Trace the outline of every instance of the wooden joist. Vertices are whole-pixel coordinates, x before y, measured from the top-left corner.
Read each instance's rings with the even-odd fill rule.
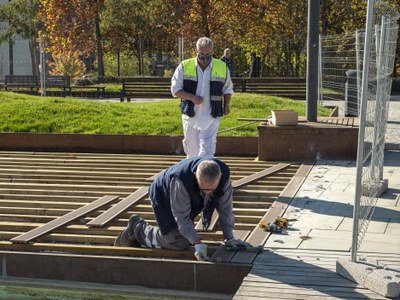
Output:
[[[52,231],[82,216],[87,214],[92,211],[118,198],[118,196],[113,196],[107,195],[97,200],[67,214],[61,217],[49,222],[44,225],[34,229],[28,232],[11,239],[11,242],[16,243],[27,243],[32,240]]]
[[[239,180],[232,182],[232,187],[234,188],[238,188],[251,182],[261,178],[265,176],[267,176],[279,171],[290,166],[290,164],[279,164],[264,170],[251,175]]]
[[[148,191],[148,187],[142,187],[127,197],[122,201],[112,207],[108,210],[103,213],[96,218],[89,222],[87,225],[93,227],[102,227],[108,222],[113,219],[118,215],[137,202],[147,195]]]
[[[23,233],[44,225],[105,195],[118,195],[122,199],[127,198],[132,192],[149,183],[149,176],[157,174],[185,157],[181,156],[122,154],[81,153],[8,152],[3,151],[0,156],[0,220],[0,237],[9,244],[0,243],[0,250],[57,252],[62,251],[79,254],[95,254],[146,257],[165,257],[195,260],[192,249],[188,250],[186,256],[179,251],[171,251],[171,255],[167,252],[154,249],[113,247],[112,245],[119,232],[125,227],[130,215],[134,213],[140,214],[150,225],[156,225],[151,204],[147,196],[134,203],[115,218],[107,222],[105,227],[88,227],[88,223],[108,210],[122,204],[108,204],[75,221],[60,227],[28,244],[11,243],[10,239]],[[290,166],[265,178],[261,178],[235,190],[234,197],[234,208],[236,219],[236,228],[240,231],[251,232],[299,167],[298,163]],[[221,159],[231,168],[231,181],[237,181],[274,166],[272,162],[255,161],[253,157],[225,157]],[[213,251],[224,237],[215,218],[211,220],[213,231],[199,231],[201,238],[209,247],[209,255],[213,256]],[[92,245],[87,248],[87,243]]]
[[[194,250],[176,251],[161,249],[138,248],[132,247],[126,247],[104,246],[100,247],[93,245],[83,245],[44,243],[21,244],[17,244],[5,241],[0,241],[0,247],[2,250],[21,251],[44,252],[42,251],[64,252],[85,254],[118,255],[122,255],[138,257],[164,257],[169,258],[192,259],[194,258]],[[210,246],[210,252],[214,251]]]

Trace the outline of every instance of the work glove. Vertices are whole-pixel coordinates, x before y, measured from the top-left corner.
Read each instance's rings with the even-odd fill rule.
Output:
[[[198,261],[205,261],[209,259],[209,257],[207,255],[207,245],[205,244],[195,244],[195,254],[194,254]]]
[[[228,240],[225,243],[226,246],[235,248],[240,247],[254,247],[251,244],[246,242],[239,239],[232,238]]]

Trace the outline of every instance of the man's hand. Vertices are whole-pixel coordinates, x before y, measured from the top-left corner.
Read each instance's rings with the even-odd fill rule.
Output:
[[[203,103],[204,101],[202,97],[200,96],[195,95],[192,99],[192,101],[195,105],[199,105]]]
[[[235,239],[233,238],[231,239],[226,241],[225,244],[226,246],[231,247],[252,247],[252,245],[251,244],[246,242],[239,239]]]
[[[205,244],[199,243],[194,245],[195,247],[195,254],[194,254],[198,261],[206,261],[210,258],[207,255],[207,245]]]

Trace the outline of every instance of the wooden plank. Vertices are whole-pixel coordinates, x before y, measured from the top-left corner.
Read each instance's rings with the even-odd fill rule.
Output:
[[[194,259],[194,250],[176,251],[162,249],[150,248],[121,247],[109,246],[95,246],[81,245],[65,244],[43,243],[21,244],[17,244],[6,241],[0,241],[0,250],[21,251],[29,251],[40,252],[47,251],[77,253],[81,254],[120,255],[124,255],[138,257],[162,257],[177,258]],[[210,249],[211,252],[214,249]]]
[[[264,216],[261,221],[268,223],[274,221],[277,216],[282,216],[288,205],[292,199],[296,194],[305,180],[311,169],[314,164],[310,162],[306,162],[299,168],[294,176],[285,188],[280,195],[272,205]],[[258,226],[257,225],[246,241],[254,245],[264,245],[270,234]],[[232,262],[239,263],[252,263],[256,257],[258,253],[242,252],[238,252],[232,260]]]
[[[148,191],[148,187],[141,187],[122,201],[115,205],[88,223],[87,224],[88,226],[93,227],[102,227],[108,222],[113,219],[118,215],[137,202],[147,195]]]
[[[44,225],[34,229],[28,232],[11,239],[10,241],[14,243],[27,243],[32,240],[52,231],[80,217],[118,198],[118,196],[114,196],[106,195],[95,201],[86,205],[63,216],[47,223]]]
[[[150,177],[145,180],[151,182],[153,181],[163,172],[166,170],[164,170],[160,171],[159,173],[157,173]]]
[[[214,253],[210,258],[210,261],[213,262],[222,263],[226,263],[230,261],[235,254],[237,252],[233,251],[230,251],[226,250],[225,245],[221,245]],[[236,239],[240,239],[245,240],[249,234],[250,232],[251,231],[243,230],[234,230],[234,235]]]
[[[270,175],[281,170],[290,166],[290,164],[277,164],[277,165],[251,175],[236,181],[232,182],[232,187],[234,188],[238,188],[244,185],[261,178],[265,176]]]
[[[219,215],[216,210],[214,210],[209,226],[207,230],[209,231],[213,231],[216,223],[217,223],[219,216]],[[207,231],[203,229],[203,227],[202,223],[201,218],[200,219],[197,223],[195,227],[196,230],[203,231]]]

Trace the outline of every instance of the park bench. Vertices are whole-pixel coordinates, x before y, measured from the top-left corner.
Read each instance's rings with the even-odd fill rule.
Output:
[[[306,82],[305,78],[256,78],[234,77],[232,79],[234,86],[234,91],[244,93],[253,93],[264,94],[302,100],[306,99]],[[128,77],[123,79],[123,82],[121,94],[121,103],[126,98],[128,102],[132,99],[149,98],[171,98],[170,85],[171,85],[170,78],[156,77]]]
[[[104,85],[70,85],[69,87],[71,96],[79,96],[79,92],[85,90],[88,92],[90,92],[90,90],[93,90],[96,98],[100,98],[100,91],[104,94],[106,86]]]
[[[123,81],[120,100],[123,102],[125,97],[129,103],[132,99],[151,98],[172,98],[171,91],[170,93],[171,80],[170,78],[160,77],[125,77]]]
[[[51,75],[46,78],[46,89],[51,88],[59,88],[63,90],[64,96],[65,98],[67,95],[67,91],[71,90],[70,89],[70,76],[61,76]]]
[[[37,92],[39,88],[39,81],[37,76],[33,75],[6,75],[5,78],[4,87],[6,91],[19,91],[29,89],[31,94],[32,93],[37,93]]]
[[[236,92],[250,93],[265,94],[276,96],[289,98],[294,99],[300,99],[304,100],[306,97],[306,82],[305,78],[291,78],[287,77],[281,78],[274,78],[267,77],[263,78],[233,78],[234,86]]]

